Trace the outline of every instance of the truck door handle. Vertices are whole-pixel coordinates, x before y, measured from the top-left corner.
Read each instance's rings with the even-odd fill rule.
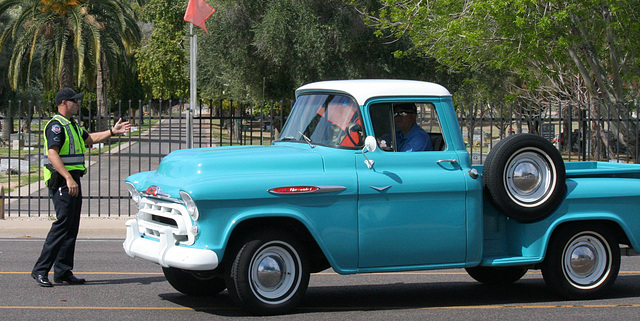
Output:
[[[455,164],[458,163],[457,159],[441,159],[443,160],[438,160],[437,163],[444,163],[446,162]]]

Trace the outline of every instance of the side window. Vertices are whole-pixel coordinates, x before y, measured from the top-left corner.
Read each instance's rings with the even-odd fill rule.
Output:
[[[439,120],[435,106],[431,103],[417,102],[413,103],[401,102],[396,103],[381,103],[371,105],[369,109],[375,136],[379,147],[385,151],[415,152],[418,151],[434,151],[443,150],[446,148]]]
[[[375,135],[379,148],[385,151],[395,151],[394,147],[395,145],[395,135],[392,135],[395,127],[393,123],[393,113],[391,104],[384,103],[380,104],[373,104],[370,108],[370,115]]]

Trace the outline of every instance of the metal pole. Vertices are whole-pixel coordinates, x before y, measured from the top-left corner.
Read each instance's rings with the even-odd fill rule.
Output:
[[[193,32],[193,24],[190,24],[190,101],[189,108],[187,112],[187,120],[186,124],[187,128],[187,148],[193,148],[193,111],[197,102],[197,71],[196,67],[197,41],[197,36]]]
[[[0,220],[4,220],[5,218],[4,198],[4,187],[2,186],[0,186]],[[31,213],[27,214],[30,215],[30,214]]]

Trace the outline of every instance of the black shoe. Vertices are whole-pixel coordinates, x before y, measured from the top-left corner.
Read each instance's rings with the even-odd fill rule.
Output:
[[[68,275],[60,278],[54,277],[54,282],[56,283],[60,283],[67,282],[68,284],[75,285],[83,284],[85,283],[85,279],[80,278],[76,278],[74,275],[70,274]]]
[[[52,287],[53,285],[49,280],[47,275],[38,275],[34,273],[32,273],[32,278],[36,280],[36,283],[42,287]]]

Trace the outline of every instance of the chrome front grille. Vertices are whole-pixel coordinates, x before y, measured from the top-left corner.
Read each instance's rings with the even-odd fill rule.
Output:
[[[185,207],[181,201],[177,200],[175,202],[147,197],[143,197],[140,201],[139,206],[139,210],[136,216],[138,223],[140,233],[146,235],[156,237],[160,237],[161,231],[165,231],[169,229],[179,244],[192,245],[195,240],[195,236],[192,232],[192,221]]]

